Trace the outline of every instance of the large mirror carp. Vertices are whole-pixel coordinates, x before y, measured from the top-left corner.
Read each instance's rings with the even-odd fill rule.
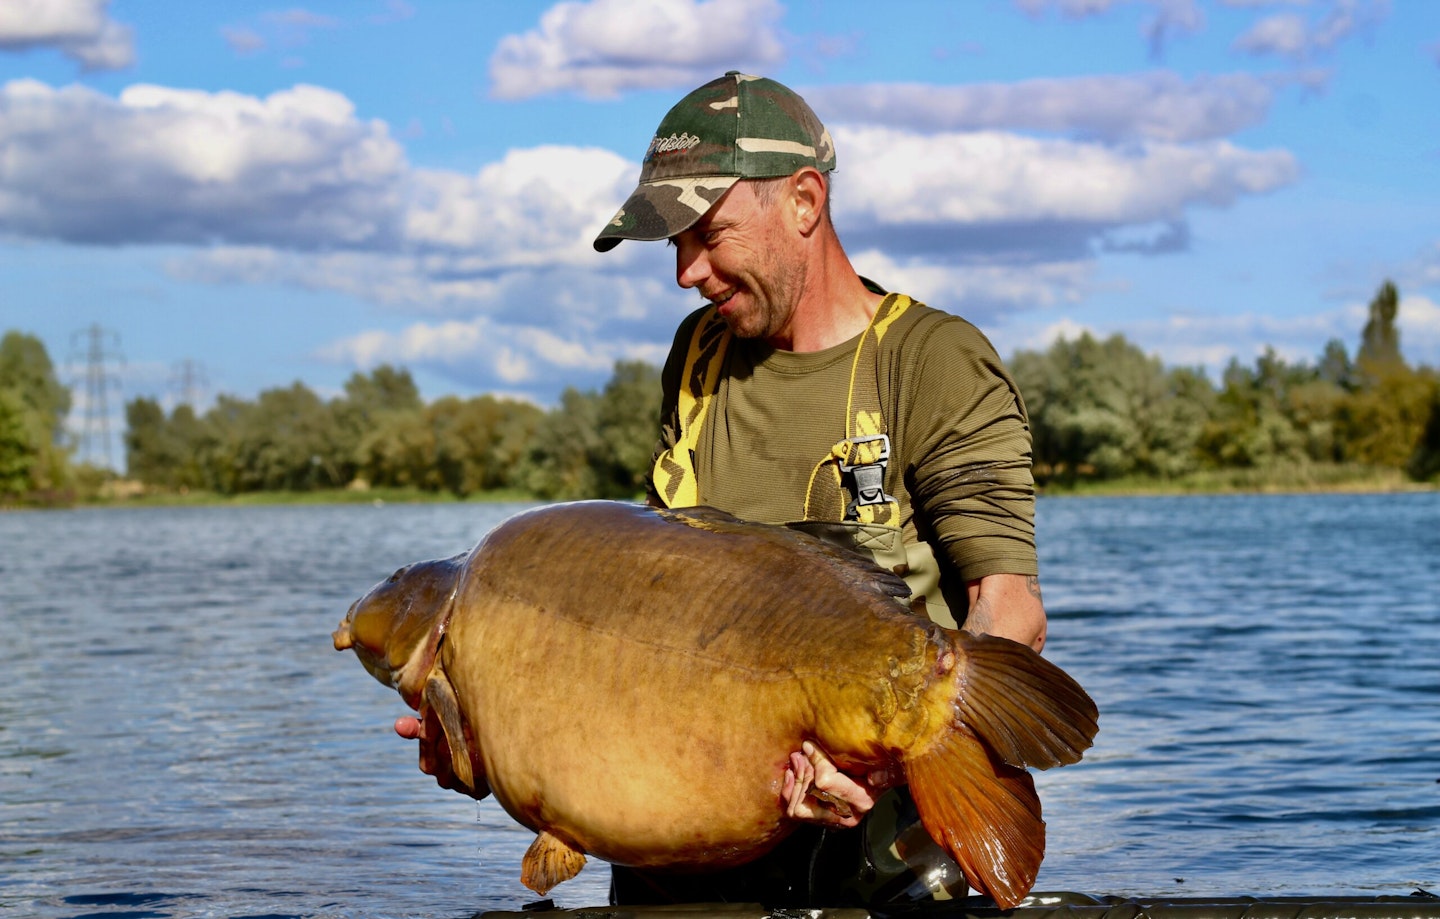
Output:
[[[518,515],[493,530],[469,553],[403,568],[354,604],[333,636],[336,649],[353,649],[368,670],[423,715],[439,716],[458,781],[476,798],[490,792],[515,820],[539,834],[523,860],[522,881],[541,894],[579,872],[587,856],[645,869],[691,871],[731,867],[761,856],[794,829],[780,794],[790,754],[807,741],[817,744],[848,774],[886,771],[909,786],[925,829],[960,865],[970,885],[1009,909],[1029,892],[1044,853],[1044,823],[1029,769],[1074,763],[1093,740],[1098,712],[1089,696],[1059,668],[1018,642],[945,629],[907,611],[904,581],[858,555],[789,528],[743,522],[713,509],[660,510],[613,501],[550,505]]]

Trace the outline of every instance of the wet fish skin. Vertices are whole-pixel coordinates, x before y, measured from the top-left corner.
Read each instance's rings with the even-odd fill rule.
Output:
[[[354,647],[369,671],[420,710],[438,712],[458,773],[472,789],[488,787],[511,816],[538,833],[521,875],[539,893],[580,871],[584,852],[620,864],[685,872],[742,864],[764,853],[793,829],[779,798],[789,754],[807,739],[817,743],[846,771],[886,770],[909,781],[927,831],[959,861],[971,885],[1011,907],[1029,890],[1043,856],[1043,820],[1026,766],[1044,768],[1078,760],[1096,732],[1095,704],[1060,669],[1014,641],[947,630],[907,612],[894,598],[905,594],[903,581],[848,552],[786,528],[746,523],[710,508],[663,511],[612,502],[581,502],[536,509],[502,524],[470,553],[405,569],[354,605],[335,635],[336,648]]]

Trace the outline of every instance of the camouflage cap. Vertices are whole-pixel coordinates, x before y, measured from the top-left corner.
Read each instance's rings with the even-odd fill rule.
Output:
[[[807,165],[826,173],[835,167],[834,145],[827,130],[800,96],[773,80],[732,71],[688,94],[666,114],[646,152],[638,187],[593,243],[602,253],[615,247],[622,239],[655,240],[670,238],[695,224],[738,179],[786,176]]]

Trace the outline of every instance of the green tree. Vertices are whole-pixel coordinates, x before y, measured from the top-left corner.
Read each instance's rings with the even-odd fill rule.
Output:
[[[52,492],[68,486],[72,472],[64,439],[64,421],[70,406],[70,391],[59,383],[44,344],[36,337],[13,330],[0,337],[0,494],[13,497],[42,492]]]
[[[1365,385],[1344,400],[1339,413],[1339,433],[1342,440],[1344,457],[1355,462],[1405,469],[1421,446],[1432,414],[1436,382],[1433,374],[1413,370],[1401,363],[1390,365],[1373,374],[1367,374]]]
[[[561,500],[609,497],[602,472],[608,465],[608,450],[600,431],[600,399],[594,392],[584,392],[568,386],[561,395],[560,404],[545,415],[536,428],[535,435],[525,459],[521,481],[524,488],[543,498]]]
[[[1348,390],[1353,384],[1354,368],[1343,342],[1338,339],[1330,339],[1325,346],[1317,370],[1320,380]]]
[[[1059,339],[1044,353],[1020,352],[1010,361],[1011,370],[1024,397],[1031,423],[1037,472],[1041,478],[1057,475],[1071,480],[1080,474],[1111,477],[1133,473],[1170,476],[1183,473],[1196,465],[1195,443],[1214,394],[1202,373],[1188,369],[1166,370],[1157,358],[1149,356],[1117,334],[1101,342],[1086,332],[1074,340]]]
[[[175,488],[188,489],[209,487],[206,461],[215,448],[215,437],[209,425],[197,415],[193,407],[187,404],[181,404],[172,411],[168,424],[169,435],[176,448],[176,466],[170,471],[170,484]]]
[[[1360,463],[1400,468],[1424,468],[1425,444],[1437,379],[1433,371],[1411,368],[1401,355],[1398,322],[1400,296],[1394,284],[1387,279],[1369,304],[1367,322],[1363,329],[1350,392],[1337,410],[1337,436],[1343,458]]]
[[[1391,281],[1386,280],[1372,299],[1368,308],[1369,317],[1362,333],[1362,340],[1356,361],[1365,372],[1377,372],[1393,365],[1403,363],[1400,350],[1399,332],[1396,324],[1399,307],[1399,296],[1397,288]]]
[[[156,400],[140,396],[127,404],[125,442],[128,476],[149,485],[177,489],[211,487],[209,463],[216,446],[209,425],[197,417],[192,407],[185,404],[176,407],[168,418]]]
[[[169,440],[168,422],[163,409],[156,400],[140,396],[125,405],[126,428],[124,439],[127,472],[129,477],[151,485],[168,485],[169,473],[177,461]]]
[[[570,387],[562,394],[560,405],[546,415],[537,427],[524,465],[523,486],[542,497],[565,500],[580,498],[633,498],[641,492],[658,429],[659,373],[644,363],[619,361],[602,393],[582,392]]]
[[[38,441],[33,420],[36,414],[25,403],[17,390],[0,387],[0,498],[18,497],[32,490],[34,486],[33,474],[40,457],[41,445]]]
[[[418,484],[408,481],[416,477],[413,469],[402,473],[393,464],[404,450],[415,449],[414,434],[408,428],[422,411],[423,401],[409,371],[386,364],[376,368],[368,374],[356,372],[344,384],[345,395],[332,403],[331,409],[342,446],[333,464],[335,474],[348,482],[358,474],[374,484],[395,485],[397,476],[406,480],[405,484]],[[384,443],[384,438],[403,435],[409,446]]]
[[[1407,472],[1417,480],[1426,481],[1440,479],[1440,376],[1432,372],[1430,376],[1432,384],[1430,405],[1425,425],[1415,451],[1407,465]]]
[[[435,432],[427,417],[418,411],[389,411],[378,416],[377,424],[361,439],[357,452],[360,475],[373,486],[414,487],[435,491],[441,487]]]
[[[1269,468],[1280,464],[1302,462],[1305,458],[1305,437],[1295,426],[1285,411],[1291,385],[1311,379],[1303,369],[1288,364],[1268,346],[1251,371],[1233,357],[1225,369],[1214,415],[1202,432],[1199,443],[1202,454],[1214,465],[1222,467]]]
[[[71,395],[69,389],[60,383],[43,342],[34,336],[12,330],[0,338],[0,389],[9,389],[16,393],[26,407],[40,414],[53,438],[58,438],[71,405]]]
[[[599,410],[600,431],[608,452],[608,476],[622,495],[634,494],[642,490],[649,471],[659,428],[659,410],[661,387],[659,369],[642,361],[619,361],[601,396]]]
[[[435,436],[436,465],[443,487],[461,497],[479,491],[511,487],[524,488],[515,475],[518,464],[528,451],[534,432],[544,416],[540,409],[532,404],[485,395],[466,400],[451,396],[439,400],[427,407],[426,414]]]
[[[265,390],[254,404],[222,396],[207,417],[217,431],[215,450],[210,462],[211,477],[219,490],[232,493],[259,490],[307,490],[342,486],[349,481],[342,469],[352,462],[353,450],[340,428],[332,409],[302,383],[297,381],[289,388]]]

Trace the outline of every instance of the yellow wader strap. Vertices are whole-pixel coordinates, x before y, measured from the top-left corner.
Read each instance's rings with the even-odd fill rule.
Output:
[[[881,409],[877,358],[880,341],[893,323],[914,301],[905,295],[891,294],[883,300],[857,344],[852,363],[846,409],[847,433],[813,469],[805,501],[804,520],[846,520],[899,526],[898,501],[883,490],[891,445]],[[679,427],[675,445],[658,456],[651,474],[657,493],[667,507],[685,507],[699,504],[695,454],[708,409],[717,391],[726,352],[733,334],[713,307],[698,321],[687,352],[677,399]],[[850,479],[856,497],[850,502],[846,491],[846,476]]]
[[[678,395],[679,428],[676,444],[657,458],[651,475],[657,493],[667,507],[689,507],[699,504],[698,481],[694,466],[695,452],[708,408],[718,388],[719,379],[731,333],[715,307],[711,307],[700,319],[690,342]]]
[[[812,472],[805,503],[805,520],[845,520],[900,526],[899,501],[884,491],[884,481],[890,457],[890,441],[881,406],[878,357],[880,342],[893,323],[913,302],[906,295],[890,294],[882,301],[857,345],[852,362],[846,412],[846,437],[832,446],[830,454],[819,462]],[[850,501],[846,486],[847,476],[854,498]]]

